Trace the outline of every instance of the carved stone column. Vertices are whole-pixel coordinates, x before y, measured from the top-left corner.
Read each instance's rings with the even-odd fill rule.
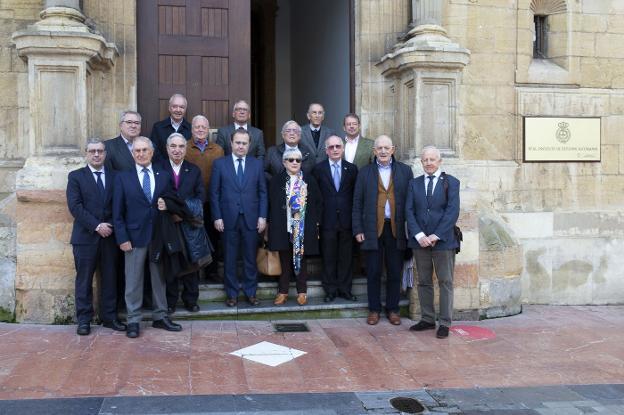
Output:
[[[457,105],[458,89],[462,70],[469,61],[470,52],[448,38],[446,30],[441,25],[444,1],[438,0],[412,0],[412,28],[407,34],[403,41],[395,45],[389,53],[385,55],[377,65],[381,68],[383,75],[394,80],[394,89],[396,114],[395,119],[395,137],[404,158],[413,158],[424,145],[435,144],[448,157],[456,154]]]
[[[73,300],[73,282],[75,274],[69,240],[71,220],[65,201],[65,191],[68,172],[83,164],[81,150],[88,135],[90,99],[89,78],[93,72],[110,70],[117,54],[116,46],[84,24],[86,18],[81,12],[78,0],[45,0],[45,8],[40,14],[41,20],[23,30],[13,33],[13,39],[19,56],[28,62],[28,99],[30,110],[29,136],[24,138],[28,155],[23,168],[16,175],[17,209],[17,235],[15,288],[16,294],[16,317],[17,321],[58,322],[71,320],[74,313]]]

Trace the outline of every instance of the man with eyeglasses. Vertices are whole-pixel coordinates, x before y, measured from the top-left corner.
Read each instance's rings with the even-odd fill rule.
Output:
[[[315,154],[316,164],[327,159],[325,143],[327,138],[334,134],[332,129],[322,125],[325,115],[324,107],[318,103],[313,103],[309,105],[307,116],[309,123],[301,127],[302,129],[302,141],[309,147],[315,149]]]
[[[188,106],[187,99],[181,94],[176,93],[171,96],[168,103],[169,117],[157,122],[153,125],[150,137],[156,148],[155,156],[157,160],[165,161],[168,159],[166,141],[169,136],[174,133],[178,133],[184,136],[187,141],[191,138],[191,124],[185,118],[186,111]]]
[[[240,246],[242,246],[243,270],[242,289],[248,303],[252,306],[256,306],[260,303],[256,296],[257,284],[257,269],[256,258],[258,235],[265,231],[268,208],[267,187],[263,172],[262,161],[248,155],[250,138],[247,130],[234,131],[231,140],[232,153],[216,160],[213,164],[209,194],[214,228],[223,235],[224,261],[224,277],[226,296],[225,306],[232,307],[237,306],[240,287],[237,274],[237,260]]]
[[[231,137],[235,131],[243,130],[249,133],[250,141],[248,151],[248,155],[261,160],[265,158],[265,148],[263,132],[259,129],[250,125],[251,115],[250,105],[245,100],[240,100],[234,104],[232,113],[233,123],[218,129],[217,134],[216,143],[222,147],[226,156],[232,154]]]
[[[100,269],[99,294],[99,313],[103,326],[118,331],[125,331],[127,326],[119,321],[117,315],[117,265],[119,254],[113,233],[112,204],[113,185],[115,181],[115,171],[104,167],[106,156],[105,144],[98,138],[89,138],[85,144],[87,166],[69,173],[66,193],[68,208],[74,219],[70,242],[72,246],[76,270],[75,289],[75,302],[78,335],[89,335],[91,322],[94,316],[92,283],[95,270]]]
[[[401,325],[399,305],[403,258],[406,247],[406,232],[405,205],[407,192],[410,181],[414,176],[410,167],[394,159],[395,148],[390,137],[382,135],[375,140],[373,150],[375,157],[373,162],[360,169],[355,186],[353,205],[353,234],[360,245],[360,249],[366,254],[368,303],[369,312],[366,324],[376,325],[379,321],[382,308],[381,301],[381,279],[383,260],[385,258],[386,276],[386,314],[390,324]]]
[[[141,129],[141,123],[142,119],[140,114],[136,111],[126,110],[121,115],[119,124],[120,128],[120,135],[115,138],[108,140],[104,142],[107,152],[106,163],[106,167],[118,171],[125,171],[134,169],[135,163],[131,152],[134,139],[140,135]]]
[[[285,169],[282,158],[285,151],[289,149],[298,150],[302,153],[302,163],[301,170],[306,174],[311,174],[316,163],[315,150],[301,140],[301,128],[297,122],[290,120],[283,125],[281,132],[283,143],[269,148],[267,155],[264,161],[264,166],[267,182],[274,176],[280,173]]]
[[[321,217],[321,251],[323,262],[323,286],[325,293],[324,302],[332,302],[337,296],[354,302],[358,298],[352,294],[352,269],[353,255],[352,224],[353,193],[358,171],[357,166],[343,159],[344,147],[342,139],[335,135],[331,135],[325,141],[324,145],[326,153],[328,159],[315,165],[313,173],[323,196],[323,209]]]
[[[345,116],[343,122],[343,128],[346,135],[344,140],[345,146],[345,153],[344,158],[348,161],[356,165],[360,169],[364,166],[370,163],[373,156],[373,140],[361,136],[361,128],[360,119],[357,114],[352,113]]]

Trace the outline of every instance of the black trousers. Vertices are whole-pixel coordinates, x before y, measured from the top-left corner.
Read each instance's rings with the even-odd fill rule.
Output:
[[[280,250],[279,255],[282,272],[279,278],[278,287],[278,292],[284,294],[288,294],[290,280],[295,276],[294,271],[292,243],[290,250]],[[301,268],[300,272],[296,277],[296,285],[297,293],[307,293],[307,275],[306,258],[304,255],[301,260]]]
[[[192,272],[194,273],[187,274],[178,278],[174,278],[167,281],[166,288],[167,304],[169,308],[175,308],[180,294],[180,282],[182,286],[181,298],[186,307],[186,305],[196,305],[199,297],[199,272]]]
[[[72,245],[76,271],[75,288],[75,297],[76,317],[79,324],[91,322],[94,316],[92,283],[95,270],[99,269],[101,279],[99,285],[100,296],[99,300],[100,310],[100,319],[104,321],[111,321],[117,319],[117,266],[120,253],[113,235],[106,238],[101,238],[97,244],[89,245]]]
[[[382,262],[384,258],[387,273],[386,286],[386,312],[399,312],[400,288],[402,276],[402,267],[404,252],[397,249],[397,241],[392,234],[390,222],[385,222],[382,234],[378,239],[378,249],[362,251],[366,255],[367,273],[367,284],[369,311],[374,312],[381,312],[381,284]]]
[[[325,293],[329,295],[335,295],[338,293],[351,293],[352,280],[353,274],[353,252],[352,230],[321,230],[321,249],[323,264],[323,278],[322,282]]]

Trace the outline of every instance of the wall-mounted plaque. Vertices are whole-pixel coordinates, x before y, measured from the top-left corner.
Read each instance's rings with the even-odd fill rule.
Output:
[[[568,117],[524,117],[523,139],[524,137],[524,162],[601,162],[601,119],[597,117],[588,118]]]

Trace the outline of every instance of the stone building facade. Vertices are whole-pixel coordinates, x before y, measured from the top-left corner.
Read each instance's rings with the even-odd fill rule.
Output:
[[[352,0],[354,111],[361,114],[364,135],[371,137],[387,133],[395,139],[401,158],[419,172],[418,150],[431,142],[444,149],[444,170],[461,179],[463,245],[457,261],[455,309],[486,317],[518,313],[522,303],[557,304],[609,304],[624,302],[624,258],[619,253],[624,247],[624,143],[620,132],[624,130],[624,0]],[[115,137],[119,111],[138,106],[136,2],[132,0],[0,0],[0,244],[0,318],[29,322],[67,321],[73,315],[73,264],[69,236],[72,222],[63,199],[67,172],[81,165],[80,146],[86,136]],[[599,117],[601,121],[601,162],[527,163],[523,161],[523,120],[524,116]],[[546,43],[543,57],[534,57],[534,37]],[[536,33],[536,15],[545,24],[543,32]],[[411,311],[417,315],[416,301]]]

